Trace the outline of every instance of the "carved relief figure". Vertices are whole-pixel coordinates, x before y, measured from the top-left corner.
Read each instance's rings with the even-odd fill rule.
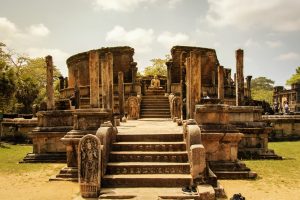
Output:
[[[96,198],[100,195],[101,175],[101,143],[99,138],[94,135],[88,134],[81,139],[79,143],[78,162],[78,174],[79,178],[80,190],[82,197],[87,198]]]
[[[87,183],[92,182],[97,182],[98,174],[98,162],[99,158],[98,157],[99,151],[97,148],[96,140],[86,139],[82,145],[81,148],[81,169],[82,167],[81,174],[81,180],[82,180]]]
[[[129,97],[128,100],[128,118],[131,119],[137,119],[139,118],[140,110],[140,105],[138,97]]]
[[[172,118],[178,117],[177,118],[181,119],[181,102],[179,97],[174,97],[172,100],[172,115],[173,113]]]

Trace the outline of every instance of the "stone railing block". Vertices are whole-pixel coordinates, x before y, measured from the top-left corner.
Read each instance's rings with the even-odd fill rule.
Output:
[[[203,145],[199,144],[193,144],[195,145],[191,145],[190,150],[190,156],[191,174],[193,178],[194,179],[200,177],[204,174],[206,166],[205,151],[205,149]]]

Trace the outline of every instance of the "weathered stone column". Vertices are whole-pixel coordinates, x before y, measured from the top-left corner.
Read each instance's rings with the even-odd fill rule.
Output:
[[[118,73],[118,91],[119,99],[119,103],[120,119],[121,117],[121,120],[124,115],[124,76],[122,71],[121,71],[119,72]]]
[[[252,76],[247,76],[246,78],[247,88],[248,94],[247,95],[250,100],[251,98],[251,82]]]
[[[60,90],[63,90],[65,87],[64,81],[64,77],[62,76],[60,76],[59,79],[60,82],[59,86]]]
[[[132,84],[131,91],[131,95],[135,96],[136,95],[135,86],[136,80],[137,70],[138,70],[136,66],[137,64],[136,62],[132,62],[131,64],[132,74]]]
[[[189,119],[194,117],[195,107],[195,105],[201,101],[202,88],[201,69],[201,55],[199,52],[193,51],[190,53],[190,57],[187,58],[186,65],[186,83],[187,91],[186,97],[187,113],[187,118]]]
[[[113,82],[113,54],[111,53],[107,53],[108,67],[108,81],[107,79],[108,83],[108,101],[109,99],[108,103],[109,109],[114,109],[114,99]]]
[[[218,98],[222,100],[224,99],[224,67],[222,66],[218,66]]]
[[[166,61],[167,69],[167,93],[169,93],[170,95],[171,91],[171,81],[172,83],[171,75],[172,61],[168,61],[167,63]]]
[[[97,50],[93,50],[89,52],[89,67],[90,85],[90,106],[93,108],[99,108],[100,103],[99,96],[99,57],[98,52]]]
[[[236,49],[236,106],[242,106],[244,98],[244,83],[243,66],[243,59],[244,53],[242,49],[238,49],[237,51]]]
[[[113,66],[113,57],[111,53],[106,53],[105,55],[101,57],[101,62],[102,78],[102,108],[110,110],[113,109]]]
[[[46,88],[47,98],[47,110],[53,110],[55,109],[54,96],[53,79],[53,63],[52,56],[49,55],[45,57],[46,62],[47,74],[47,84]]]
[[[64,80],[64,84],[65,88],[68,88],[68,77],[65,77]]]

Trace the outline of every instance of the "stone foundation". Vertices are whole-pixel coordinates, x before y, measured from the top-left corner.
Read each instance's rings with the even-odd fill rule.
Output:
[[[26,155],[22,162],[57,162],[66,163],[66,157],[65,152],[66,154],[65,145],[59,140],[66,135],[72,128],[73,121],[72,114],[72,110],[66,110],[64,111],[60,110],[55,110],[51,111],[41,111],[37,113],[38,121],[38,126],[32,130],[29,136],[32,140],[33,144],[33,152]]]
[[[203,105],[196,105],[195,114],[195,119],[199,126],[201,130],[201,139],[206,151],[206,157],[209,164],[210,169],[216,174],[219,179],[229,178],[232,179],[242,179],[255,178],[257,175],[248,168],[242,163],[238,159],[238,144],[242,139],[244,135],[234,126],[229,123],[229,112],[230,106],[222,104],[205,104]]]
[[[37,118],[30,119],[18,118],[11,119],[9,118],[4,118],[0,125],[1,125],[0,129],[0,133],[1,137],[8,137],[13,135],[16,133],[20,133],[28,136],[31,131],[37,126]]]
[[[97,130],[100,126],[102,124],[107,121],[111,121],[113,123],[113,119],[111,111],[104,111],[103,109],[96,108],[92,109],[78,109],[73,112],[73,116],[74,120],[73,129],[66,134],[61,140],[62,143],[65,144],[67,159],[67,166],[62,169],[59,174],[51,178],[51,180],[57,180],[78,181],[78,145],[81,138],[86,135],[89,134],[95,135]]]
[[[300,140],[300,115],[264,115],[263,117],[262,115],[262,120],[272,126],[273,130],[272,131],[269,135],[269,139],[272,141],[285,141],[296,140]]]

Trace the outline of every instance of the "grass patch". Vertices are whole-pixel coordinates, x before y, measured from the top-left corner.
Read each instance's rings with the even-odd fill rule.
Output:
[[[19,160],[20,161],[25,157],[27,153],[32,152],[32,146],[30,145],[14,145],[5,143],[1,143],[0,150],[0,173],[11,174],[20,174],[28,172],[38,171],[41,170],[46,171],[50,170],[52,171],[56,170],[57,171],[64,166],[66,165],[64,164],[51,164],[47,163],[35,164],[19,164]]]
[[[295,142],[279,142],[269,143],[269,148],[275,150],[275,153],[285,158],[284,160],[254,160],[244,161],[249,168],[253,171],[257,172],[259,177],[258,177],[257,181],[262,183],[275,185],[279,186],[283,184],[290,187],[297,187],[300,183],[300,141]]]

